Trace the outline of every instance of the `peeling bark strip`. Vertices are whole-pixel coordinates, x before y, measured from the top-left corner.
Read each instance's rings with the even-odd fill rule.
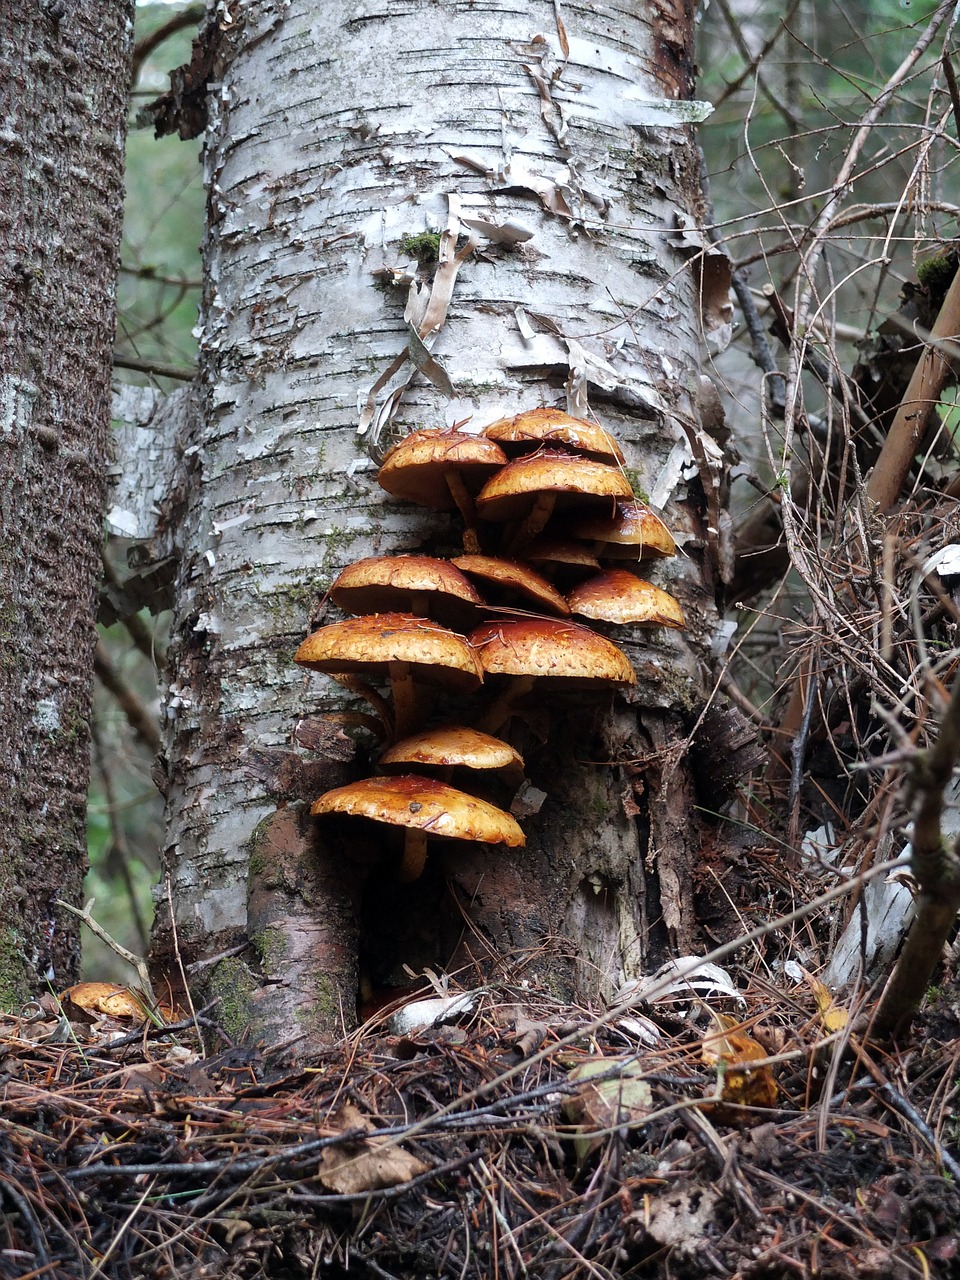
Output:
[[[132,0],[78,0],[67,4],[0,4],[0,480],[0,848],[0,1007],[9,1009],[50,979],[63,987],[77,979],[78,930],[52,908],[57,897],[78,903],[86,860],[86,804],[96,581],[99,577],[103,485],[115,316],[114,293],[122,210],[122,175],[128,63],[132,38]]]
[[[401,393],[410,365],[385,382],[377,400],[396,434],[468,420],[471,428],[526,408],[588,403],[621,442],[631,483],[667,516],[686,554],[653,573],[682,603],[690,630],[627,640],[640,680],[634,709],[589,726],[589,713],[551,722],[545,706],[522,727],[533,782],[548,794],[523,854],[443,852],[416,885],[396,886],[381,834],[357,846],[333,824],[360,898],[361,961],[373,983],[403,978],[403,965],[487,964],[495,949],[528,954],[552,984],[590,996],[636,972],[675,935],[689,951],[695,942],[690,878],[697,842],[686,764],[677,761],[681,713],[700,703],[700,665],[715,622],[703,516],[714,482],[700,474],[688,439],[696,438],[699,328],[688,246],[677,232],[697,209],[698,159],[686,123],[705,109],[674,97],[691,55],[692,23],[686,7],[565,3],[559,28],[556,5],[292,0],[245,11],[220,39],[205,156],[210,206],[201,345],[203,412],[186,446],[188,473],[168,715],[170,790],[169,866],[179,943],[189,956],[225,950],[247,935],[250,861],[263,855],[254,830],[277,808],[278,798],[244,765],[250,751],[288,748],[301,718],[342,706],[343,691],[294,667],[291,657],[308,630],[337,616],[320,599],[344,564],[372,554],[451,551],[459,538],[453,517],[416,510],[380,491],[356,423],[365,395],[409,346],[428,309],[437,259],[454,217],[479,236],[479,249],[464,260],[430,353],[453,384],[454,400],[418,372]],[[323,961],[349,1015],[355,966],[328,952]],[[317,949],[290,947],[283,954],[303,957],[300,990],[316,989]],[[647,761],[644,785],[590,764],[623,760],[636,776],[638,757]],[[668,778],[683,807],[662,804],[659,778]],[[168,953],[170,922],[160,915],[157,956]],[[263,980],[253,956],[246,957],[250,984]]]

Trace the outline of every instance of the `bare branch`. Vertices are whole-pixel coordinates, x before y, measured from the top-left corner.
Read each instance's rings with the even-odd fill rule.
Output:
[[[154,718],[116,669],[109,656],[103,642],[99,641],[96,648],[94,664],[95,672],[103,687],[113,695],[133,730],[154,754],[159,754],[162,745],[160,733]]]
[[[196,369],[155,361],[137,359],[114,354],[113,363],[115,368],[121,368],[149,374],[156,377],[163,377],[192,383],[196,375]]]
[[[960,908],[960,846],[946,847],[940,827],[945,794],[960,754],[960,677],[956,678],[951,700],[942,720],[937,741],[928,753],[918,753],[911,772],[910,791],[917,796],[914,818],[912,870],[920,888],[914,920],[896,966],[886,986],[870,1030],[876,1039],[886,1039],[905,1031],[919,1007]]]

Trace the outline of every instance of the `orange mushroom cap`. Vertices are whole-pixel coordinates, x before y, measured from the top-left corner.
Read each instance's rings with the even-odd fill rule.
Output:
[[[400,775],[371,777],[327,792],[311,805],[311,813],[315,815],[334,813],[366,817],[380,822],[421,831],[428,837],[439,837],[489,843],[502,843],[510,847],[523,847],[526,837],[513,817],[490,803],[469,795],[443,782],[415,774]]]
[[[294,661],[311,669],[334,675],[387,672],[392,663],[406,664],[419,675],[441,682],[459,692],[470,692],[478,687],[483,677],[482,668],[466,639],[430,620],[403,613],[383,613],[348,619],[322,628],[303,641],[294,656]]]
[[[627,656],[613,643],[590,629],[573,623],[547,618],[496,620],[475,629],[468,638],[488,674],[543,678],[586,686],[602,683],[636,684],[636,676]]]
[[[544,578],[525,564],[489,556],[468,554],[454,558],[453,564],[466,574],[479,580],[486,589],[493,588],[495,593],[515,598],[519,597],[530,606],[561,616],[569,616],[570,608],[562,595]],[[496,599],[492,603],[503,603]]]
[[[542,450],[534,454],[516,459],[505,466],[486,482],[476,499],[477,512],[484,520],[509,521],[524,519],[543,496],[552,495],[559,506],[591,506],[612,511],[615,498],[632,498],[632,488],[623,473],[616,468],[590,459],[552,450]]]
[[[575,540],[550,537],[539,537],[525,549],[525,557],[535,564],[549,564],[583,572],[600,571],[600,562],[584,543]]]
[[[682,628],[686,625],[680,603],[666,591],[622,569],[612,569],[588,579],[568,593],[567,600],[574,613],[596,620],[614,623]]]
[[[366,558],[345,567],[331,586],[330,595],[336,605],[350,614],[369,614],[397,611],[422,613],[445,624],[468,625],[477,619],[476,607],[483,604],[482,597],[462,571],[449,561],[427,556],[400,555]]]
[[[559,410],[551,408],[538,408],[500,419],[484,428],[483,435],[495,441],[511,456],[530,452],[544,445],[563,448],[604,463],[623,466],[625,459],[622,451],[613,436],[596,424],[573,417]]]
[[[445,725],[410,736],[392,745],[380,757],[379,763],[381,767],[400,765],[440,768],[462,767],[477,770],[506,770],[517,772],[523,768],[523,757],[509,744],[491,735],[469,727],[457,725]]]
[[[378,483],[386,490],[396,496],[435,510],[454,510],[459,504],[445,478],[448,473],[458,475],[467,489],[476,492],[487,478],[508,460],[495,441],[461,432],[420,430],[412,433],[387,453],[378,473]]]
[[[578,515],[569,522],[568,532],[579,538],[605,544],[599,553],[608,558],[633,558],[655,556],[666,557],[675,555],[677,550],[675,541],[661,518],[642,502],[634,499],[626,502],[617,502],[614,516]]]

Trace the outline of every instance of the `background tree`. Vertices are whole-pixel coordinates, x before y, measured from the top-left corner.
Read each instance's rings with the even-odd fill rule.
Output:
[[[117,257],[122,208],[123,144],[133,5],[85,0],[77,5],[6,5],[0,13],[0,81],[4,96],[4,162],[0,179],[2,370],[0,384],[0,577],[3,659],[0,665],[0,760],[0,1005],[15,1006],[46,980],[65,984],[77,976],[78,930],[54,907],[58,898],[78,901],[85,867],[85,829],[95,605],[99,570]]]

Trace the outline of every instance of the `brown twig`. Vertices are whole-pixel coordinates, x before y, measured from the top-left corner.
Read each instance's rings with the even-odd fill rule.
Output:
[[[194,4],[180,11],[153,32],[135,45],[131,61],[131,84],[135,84],[145,61],[162,43],[181,30],[196,27],[205,14],[205,6],[201,4]]]
[[[731,264],[731,283],[739,303],[750,338],[752,358],[765,375],[764,385],[771,414],[774,418],[782,419],[784,412],[784,377],[775,360],[745,273]],[[705,204],[704,214],[707,234],[712,243],[721,247],[723,238],[720,228],[716,225],[704,152],[700,149],[700,172],[702,193]]]
[[[127,369],[148,374],[157,377],[163,377],[188,382],[192,382],[197,374],[194,368],[123,356],[115,353],[113,359],[114,368]]]
[[[888,511],[898,499],[925,432],[928,420],[951,369],[949,362],[940,345],[942,341],[960,331],[960,271],[957,270],[930,334],[936,345],[927,345],[914,370],[866,486],[866,496],[882,511]],[[795,683],[780,725],[785,734],[793,734],[802,721],[806,695],[802,679]],[[778,776],[780,767],[774,762],[772,776]]]
[[[755,55],[750,56],[747,60],[747,64],[738,76],[727,84],[723,91],[714,100],[713,105],[716,110],[740,89],[747,79],[756,73],[761,65],[765,61],[795,15],[799,6],[799,0],[792,0],[790,8],[780,19],[773,33],[764,43]]]
[[[889,510],[900,494],[944,385],[952,370],[949,359],[938,343],[960,333],[960,269],[955,274],[931,332],[931,343],[925,347],[912,375],[867,485],[867,496],[883,511]]]
[[[96,720],[91,727],[91,737],[94,757],[104,790],[110,826],[112,848],[123,882],[141,950],[145,953],[149,947],[149,930],[140,908],[130,867],[131,853],[120,818],[111,772],[106,761],[101,735]]]
[[[941,65],[947,85],[953,111],[955,128],[960,135],[960,91],[953,68],[951,57],[945,49],[941,59]]]
[[[121,958],[131,965],[137,972],[141,987],[152,1008],[156,1003],[152,984],[145,961],[117,942],[91,915],[92,900],[81,910],[62,900],[57,900],[56,905],[76,916],[102,941]]]
[[[138,614],[132,614],[121,619],[122,624],[136,647],[155,668],[162,669],[166,659],[166,650],[164,645],[158,641],[153,631],[146,625]],[[119,594],[123,594],[123,584],[109,556],[104,552],[102,559],[104,579]]]
[[[727,0],[717,0],[719,10],[722,15],[737,49],[741,56],[748,65],[747,72],[754,72],[757,88],[783,120],[794,135],[803,131],[803,121],[774,93],[760,67],[764,56],[775,41],[771,40],[761,53],[755,57],[751,52],[743,36],[740,25]],[[788,17],[784,17],[781,21],[774,39],[778,37],[788,21]],[[798,6],[795,3],[789,17],[792,17]]]
[[[143,266],[138,268],[121,265],[118,269],[119,274],[129,276],[158,284],[164,286],[170,286],[182,291],[193,289],[200,290],[203,281],[182,276],[169,276],[158,273],[152,266]],[[155,96],[152,92],[150,96]]]
[[[888,982],[871,1025],[871,1036],[883,1040],[906,1031],[920,1004],[960,908],[960,841],[948,846],[942,837],[941,824],[945,789],[951,781],[960,753],[960,677],[956,678],[948,708],[942,718],[936,743],[928,753],[918,752],[911,771],[909,789],[916,798],[912,844],[912,871],[920,887],[912,924],[899,959]]]

